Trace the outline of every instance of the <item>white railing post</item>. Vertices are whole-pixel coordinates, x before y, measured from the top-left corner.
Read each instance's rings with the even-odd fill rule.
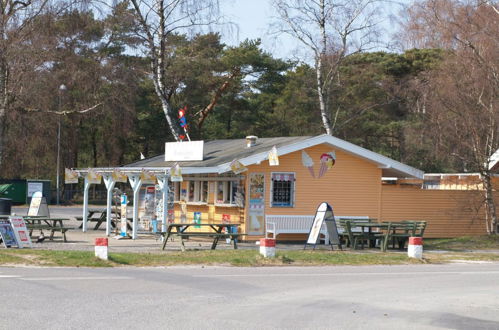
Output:
[[[110,235],[111,227],[111,218],[112,214],[111,210],[112,204],[112,197],[113,191],[115,184],[115,182],[112,176],[112,173],[105,173],[107,174],[103,174],[103,177],[105,185],[107,189],[107,194],[106,215],[106,235],[108,236]]]
[[[134,193],[133,204],[133,216],[132,235],[132,239],[137,239],[138,219],[139,193],[142,182],[140,176],[140,174],[132,174],[130,175],[129,176],[129,180]]]
[[[162,192],[162,204],[163,214],[161,231],[166,233],[167,227],[168,205],[169,186],[168,183],[169,178],[167,174],[166,173],[161,175],[157,175],[158,184]]]
[[[87,176],[85,176],[84,181],[84,190],[83,207],[82,226],[82,231],[86,233],[87,228],[88,212],[88,196],[90,184],[88,180]]]

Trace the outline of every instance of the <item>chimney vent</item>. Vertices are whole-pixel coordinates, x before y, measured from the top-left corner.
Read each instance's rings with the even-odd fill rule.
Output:
[[[246,144],[247,148],[248,148],[252,147],[256,145],[256,142],[258,138],[257,136],[250,135],[252,136],[247,136],[246,139]]]

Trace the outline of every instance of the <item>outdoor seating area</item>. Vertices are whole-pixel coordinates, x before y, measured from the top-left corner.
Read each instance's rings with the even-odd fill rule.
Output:
[[[90,208],[88,211],[87,221],[95,223],[93,230],[98,230],[103,223],[106,223],[107,217],[107,208]],[[118,222],[121,221],[121,213],[113,208],[111,210],[111,228],[115,228]],[[132,218],[127,216],[127,226],[128,230],[132,230],[131,222]],[[83,222],[83,216],[78,216],[74,218],[78,221]],[[81,223],[78,228],[82,228],[84,223]]]
[[[39,232],[40,236],[44,231],[50,233],[49,240],[53,240],[55,232],[59,232],[61,234],[64,242],[67,242],[66,232],[71,229],[63,224],[71,220],[68,218],[52,218],[44,216],[27,216],[23,218],[26,224],[26,227],[29,231],[29,235],[33,238],[33,233]]]
[[[166,232],[162,233],[163,241],[162,250],[164,250],[168,241],[174,236],[179,237],[182,251],[185,251],[185,247],[184,240],[188,239],[191,237],[208,238],[213,239],[211,249],[215,250],[220,239],[225,239],[230,240],[233,244],[234,249],[237,249],[237,239],[242,235],[237,232],[238,224],[225,224],[221,223],[207,224],[187,224],[171,223],[168,227]],[[203,228],[200,230],[187,230],[190,228]]]
[[[398,249],[404,249],[409,237],[423,237],[426,226],[426,221],[409,220],[399,221],[391,221],[377,222],[372,219],[367,220],[346,219],[340,222],[340,226],[346,230],[343,233],[339,233],[340,237],[345,244],[355,250],[359,248],[363,249],[365,245],[372,248],[379,247],[382,251],[386,251],[391,242],[393,249],[397,243]]]

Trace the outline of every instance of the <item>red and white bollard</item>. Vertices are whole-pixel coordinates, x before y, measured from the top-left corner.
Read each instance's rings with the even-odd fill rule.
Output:
[[[99,258],[104,260],[108,260],[108,238],[96,238],[95,241],[95,256]]]
[[[424,258],[423,257],[423,242],[422,237],[409,237],[408,252],[408,257],[420,259]]]
[[[275,239],[262,238],[261,240],[260,238],[260,254],[267,258],[270,257],[275,257],[275,249],[276,243]]]

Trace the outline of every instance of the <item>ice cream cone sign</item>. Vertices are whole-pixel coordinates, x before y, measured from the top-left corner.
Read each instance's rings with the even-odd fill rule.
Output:
[[[303,166],[307,167],[309,171],[313,178],[315,178],[314,168],[313,170],[314,163],[311,157],[304,151],[302,151],[302,162]]]
[[[275,146],[269,151],[268,155],[269,165],[272,166],[279,166],[279,160],[277,152],[277,148]]]
[[[243,172],[248,170],[242,163],[237,160],[235,160],[231,162],[230,167],[234,174],[239,174]]]
[[[319,171],[318,178],[322,177],[326,172],[334,166],[336,160],[336,156],[334,150],[333,152],[325,153],[321,155],[320,160],[321,166]]]

